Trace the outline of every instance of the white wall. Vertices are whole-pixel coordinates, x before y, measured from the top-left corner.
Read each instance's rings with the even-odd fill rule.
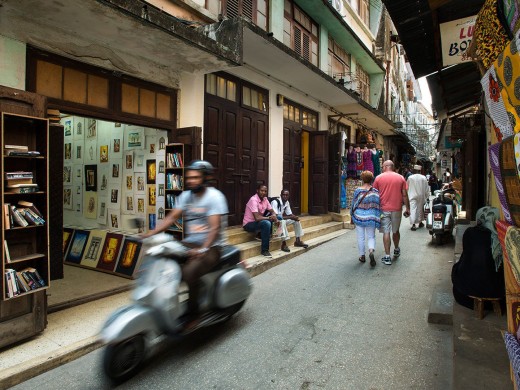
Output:
[[[180,84],[179,97],[179,105],[178,112],[179,116],[178,125],[180,127],[190,127],[192,126],[203,127],[204,113],[204,90],[205,92],[204,78],[204,74],[193,74],[183,73]]]
[[[18,89],[25,90],[26,66],[26,44],[0,35],[0,85]]]

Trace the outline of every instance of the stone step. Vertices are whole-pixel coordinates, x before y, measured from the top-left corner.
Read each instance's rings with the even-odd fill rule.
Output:
[[[309,250],[317,246],[348,233],[349,233],[349,230],[341,229],[326,234],[320,235],[314,238],[309,238],[304,241],[310,246],[306,249],[295,247],[291,247],[291,251],[289,254],[278,249],[271,252],[273,256],[272,258],[267,258],[261,255],[257,255],[246,259],[243,263],[250,274],[253,277],[262,273],[269,269],[285,262],[301,254],[305,251]]]
[[[304,229],[303,241],[306,242],[320,236],[335,232],[343,229],[343,222],[332,221]],[[241,250],[241,260],[243,261],[256,256],[260,255],[261,243],[259,240],[251,240],[238,244],[234,244]],[[280,249],[281,245],[281,239],[275,239],[270,241],[270,251],[272,252]],[[287,242],[290,247],[291,252],[300,249],[293,246],[295,239],[294,235],[292,233],[290,238]],[[280,253],[286,253],[285,251]]]
[[[240,226],[234,226],[226,229],[227,238],[230,245],[237,245],[243,243],[249,242],[255,238],[255,234],[247,232]],[[311,227],[330,222],[333,220],[331,215],[321,215],[317,216],[304,216],[300,217],[300,221],[304,230],[305,231]],[[293,227],[289,226],[288,230],[293,232]]]

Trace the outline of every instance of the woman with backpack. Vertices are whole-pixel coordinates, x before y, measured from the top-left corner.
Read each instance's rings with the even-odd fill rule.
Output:
[[[365,243],[368,247],[370,262],[370,266],[374,267],[376,263],[374,255],[375,245],[375,230],[380,227],[380,217],[381,213],[379,192],[371,186],[374,178],[373,173],[369,171],[364,171],[360,174],[363,185],[357,188],[354,193],[351,205],[351,216],[352,222],[356,227],[356,232],[358,241],[359,259],[360,263],[365,263]]]

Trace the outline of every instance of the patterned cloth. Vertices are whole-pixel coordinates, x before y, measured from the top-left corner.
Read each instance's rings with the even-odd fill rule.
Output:
[[[517,170],[517,172],[520,178],[520,133],[516,133],[518,134],[515,134],[513,143],[514,147],[514,152]]]
[[[507,34],[498,18],[497,11],[497,0],[486,0],[483,6],[477,15],[477,19],[475,25],[473,37],[476,43],[476,53],[481,60],[485,68],[487,70],[503,50],[509,40]]]
[[[497,6],[497,10],[498,18],[507,33],[508,37],[512,39],[515,33],[520,27],[520,5],[518,0],[498,0]]]
[[[511,365],[512,371],[515,378],[515,389],[518,389],[517,384],[520,380],[520,345],[518,341],[514,335],[508,332],[504,332],[504,341]]]
[[[352,222],[357,226],[380,228],[380,217],[381,213],[379,192],[373,188],[366,190],[358,187],[354,192],[351,210],[351,214]],[[366,196],[362,196],[366,193]]]
[[[372,153],[372,161],[374,169],[374,177],[375,177],[380,174],[381,174],[381,166],[380,161],[379,152],[375,152],[377,153]]]
[[[357,173],[356,172],[356,158],[357,154],[356,154],[355,150],[353,150],[347,153],[347,177],[351,178],[355,178]]]
[[[503,186],[501,173],[500,170],[499,153],[500,145],[498,142],[497,144],[491,145],[488,150],[489,154],[489,159],[491,167],[495,180],[495,184],[498,194],[501,206],[505,219],[509,224],[513,224],[507,204],[507,202]]]
[[[507,230],[505,238],[505,244],[509,262],[510,264],[517,283],[520,283],[520,229],[512,226]]]
[[[520,179],[518,175],[518,169],[516,164],[516,160],[514,156],[514,137],[509,137],[500,144],[499,154],[500,170],[504,191],[509,212],[514,225],[520,226]]]
[[[499,142],[501,142],[503,138],[513,135],[513,130],[506,110],[504,104],[497,79],[494,66],[491,66],[481,80],[484,95],[490,116],[492,119],[494,128]]]
[[[495,262],[496,272],[502,264],[503,259],[502,256],[502,250],[499,242],[498,235],[496,228],[496,222],[499,218],[499,210],[494,207],[485,206],[477,210],[476,217],[476,221],[486,228],[491,231],[491,248],[492,256]]]
[[[374,173],[374,168],[372,160],[372,151],[370,150],[366,150],[362,152],[363,154],[363,169],[371,172]]]

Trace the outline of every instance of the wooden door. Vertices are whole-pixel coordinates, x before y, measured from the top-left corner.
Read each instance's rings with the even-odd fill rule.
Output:
[[[340,213],[340,182],[341,150],[342,135],[340,132],[329,136],[328,147],[329,160],[328,167],[328,210],[334,212]]]
[[[228,225],[241,225],[246,203],[255,192],[258,183],[268,183],[268,115],[242,108],[237,105],[212,96],[206,95],[204,134],[204,158],[213,164],[216,170],[215,175],[215,187],[223,192],[228,202],[229,212]]]
[[[283,189],[288,189],[290,192],[290,202],[293,213],[297,215],[301,214],[301,186],[302,176],[301,172],[304,164],[302,153],[302,143],[301,126],[292,122],[284,121],[283,136],[283,177],[282,179]],[[271,197],[279,194],[270,194]]]
[[[309,198],[309,214],[326,214],[328,206],[328,131],[321,131],[319,132],[310,132],[310,163]]]

